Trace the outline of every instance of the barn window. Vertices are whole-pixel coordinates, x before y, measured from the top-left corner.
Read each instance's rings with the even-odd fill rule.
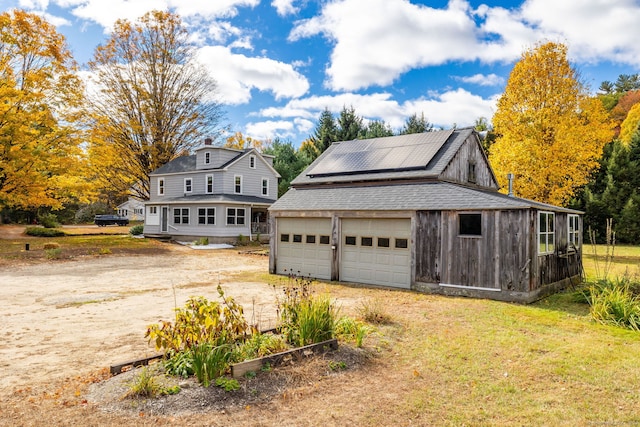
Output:
[[[579,216],[574,214],[568,214],[568,241],[570,250],[575,250],[580,247],[580,237]]]
[[[471,160],[468,164],[468,182],[471,183],[476,183],[476,163],[472,161]]]
[[[306,243],[310,244],[314,244],[316,241],[316,236],[314,235],[307,235],[306,238]]]
[[[290,238],[289,234],[281,234],[281,239],[280,237],[281,242],[289,242],[289,236]]]
[[[377,246],[380,247],[388,248],[390,243],[390,239],[389,238],[385,238],[379,237],[377,240]]]
[[[403,238],[396,238],[395,241],[395,248],[399,248],[404,249],[408,248],[408,240]]]
[[[482,215],[479,213],[468,213],[462,214],[462,213],[458,215],[459,221],[459,235],[466,236],[482,236]]]
[[[328,244],[330,243],[330,239],[328,235],[321,235],[319,241],[320,244]]]
[[[302,235],[298,234],[294,234],[293,237],[293,242],[296,243],[301,243],[302,241]]]
[[[361,246],[366,246],[370,247],[373,246],[373,239],[370,237],[361,237]]]
[[[356,237],[354,236],[346,236],[345,239],[345,244],[348,245],[356,245]]]
[[[555,214],[551,212],[539,212],[538,230],[539,254],[549,254],[554,252],[555,248],[555,230],[554,226],[555,218]]]

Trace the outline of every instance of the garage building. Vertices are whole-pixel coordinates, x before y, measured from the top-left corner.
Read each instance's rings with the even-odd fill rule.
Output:
[[[460,129],[335,143],[294,180],[290,190],[270,207],[271,235],[270,272],[280,274],[293,274],[327,280],[358,283],[454,295],[462,295],[510,301],[530,302],[580,279],[581,265],[581,213],[500,193],[497,182],[482,148],[478,135],[473,129]]]

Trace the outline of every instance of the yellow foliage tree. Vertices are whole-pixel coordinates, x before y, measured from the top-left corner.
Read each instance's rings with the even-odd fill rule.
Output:
[[[242,133],[238,131],[233,135],[227,138],[224,147],[242,150],[246,149],[253,148],[261,152],[266,148],[265,144],[260,140],[249,137],[245,137]]]
[[[63,37],[55,31],[54,27],[39,16],[19,10],[0,14],[0,111],[0,210],[9,207],[32,209],[43,207],[60,208],[68,201],[86,201],[91,185],[83,178],[86,162],[80,146],[81,136],[73,124],[80,118],[78,113],[82,100],[82,84],[76,74],[76,68]]]
[[[625,146],[629,147],[630,144],[633,137],[638,131],[640,128],[640,103],[636,103],[630,110],[627,115],[625,119],[622,123],[619,137],[621,141]]]
[[[596,168],[604,146],[613,136],[613,127],[600,100],[588,96],[586,88],[580,83],[576,72],[567,59],[567,46],[549,41],[525,52],[511,73],[504,93],[499,100],[493,123],[497,139],[491,148],[490,160],[502,189],[507,185],[507,173],[515,173],[514,191],[518,196],[542,202],[559,205],[564,204],[571,198],[578,187],[586,183],[591,172]]]

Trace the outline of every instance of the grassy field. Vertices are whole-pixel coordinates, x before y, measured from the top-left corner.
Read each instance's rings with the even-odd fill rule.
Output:
[[[583,265],[587,279],[603,278],[602,276],[606,274],[612,277],[626,276],[635,277],[640,277],[640,246],[618,245],[614,246],[596,245],[584,245],[583,250]]]
[[[91,425],[313,425],[375,425],[524,426],[640,425],[640,334],[616,327],[597,324],[590,319],[588,304],[576,302],[571,289],[529,305],[524,305],[466,298],[458,298],[330,284],[318,284],[338,300],[359,299],[383,301],[393,323],[378,327],[365,342],[365,347],[373,356],[369,365],[292,385],[268,403],[232,409],[222,415],[215,413],[186,416],[145,418],[106,414],[96,409],[72,403],[83,398],[78,390],[62,405],[46,400],[37,404],[4,406],[9,418],[36,411],[55,415],[56,419],[69,425],[91,421]],[[637,273],[640,260],[640,247],[618,246],[608,269],[610,276]],[[116,247],[120,244],[133,248],[148,244],[136,239],[102,236],[64,240],[61,244],[87,248]],[[596,247],[596,255],[585,245],[583,258],[586,275],[591,278],[603,270],[605,246]],[[245,280],[269,280],[263,273]],[[0,240],[0,252],[8,246]]]

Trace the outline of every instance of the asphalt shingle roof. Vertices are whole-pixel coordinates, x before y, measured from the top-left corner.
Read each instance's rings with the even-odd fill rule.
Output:
[[[268,205],[272,204],[275,200],[254,196],[241,195],[231,194],[206,194],[202,195],[194,195],[175,197],[170,197],[162,198],[162,200],[155,200],[152,202],[147,202],[147,204],[160,204],[169,203],[173,204],[178,203],[193,203],[197,202],[204,203],[222,203],[227,202],[234,203],[257,204],[264,204]]]
[[[533,208],[561,212],[579,213],[580,212],[505,195],[498,192],[479,190],[445,182],[432,182],[428,183],[396,184],[370,186],[319,187],[311,188],[292,188],[270,207],[270,211],[304,211],[308,210],[325,211],[343,210],[348,211],[377,211],[381,210],[392,211],[417,210],[470,210],[493,209],[522,209]]]

